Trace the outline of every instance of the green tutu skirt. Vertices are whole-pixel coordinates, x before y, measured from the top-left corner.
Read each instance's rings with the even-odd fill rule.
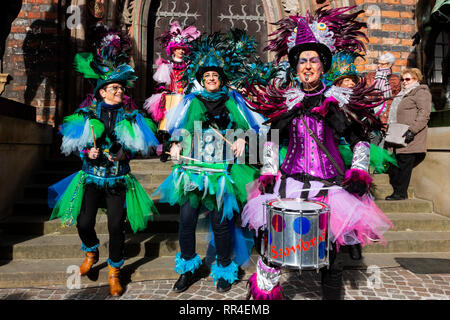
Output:
[[[99,178],[88,174],[83,171],[79,172],[71,176],[69,181],[64,184],[64,190],[52,193],[59,195],[52,212],[50,220],[57,218],[60,219],[62,226],[70,226],[75,225],[80,212],[85,190],[85,184],[90,183],[97,184],[97,180],[102,182],[101,187],[106,185],[111,186],[121,184],[126,186],[126,205],[127,219],[134,233],[145,229],[149,220],[153,220],[154,214],[159,214],[153,202],[145,190],[135,177],[130,173],[123,176],[112,178]],[[53,191],[58,183],[48,189]],[[49,198],[49,203],[53,202]]]
[[[247,195],[246,184],[258,178],[259,170],[249,165],[237,164],[233,164],[230,171],[217,169],[213,171],[198,165],[196,169],[186,168],[186,165],[175,165],[171,173],[151,196],[160,196],[160,202],[165,202],[171,205],[179,204],[180,206],[189,201],[192,207],[197,208],[203,206],[210,211],[216,210],[223,212],[223,217],[229,220],[233,218],[234,212],[239,213],[247,200]]]

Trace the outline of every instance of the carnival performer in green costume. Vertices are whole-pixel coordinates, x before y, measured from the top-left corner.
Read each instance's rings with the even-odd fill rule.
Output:
[[[100,243],[95,231],[95,225],[98,208],[105,202],[107,208],[109,241],[109,255],[108,259],[110,292],[114,297],[124,293],[119,279],[120,269],[124,262],[125,218],[129,222],[134,232],[145,229],[149,220],[157,211],[149,196],[130,171],[129,161],[138,153],[145,155],[159,144],[154,134],[157,126],[134,108],[131,100],[123,94],[137,77],[133,75],[134,71],[128,64],[124,63],[125,49],[131,47],[128,37],[120,32],[100,28],[100,39],[96,44],[94,53],[78,53],[75,58],[75,69],[86,77],[95,81],[95,90],[72,115],[65,117],[60,132],[63,136],[61,150],[66,156],[74,152],[79,154],[83,162],[82,169],[49,188],[49,204],[54,208],[50,219],[59,218],[64,226],[77,225],[78,233],[82,242],[81,249],[86,253],[86,257],[80,268],[80,275],[86,275],[99,258],[99,248]]]
[[[175,257],[175,271],[181,275],[172,289],[176,292],[185,291],[195,280],[196,272],[203,262],[196,252],[195,231],[199,213],[206,209],[211,223],[213,238],[212,243],[217,254],[215,261],[211,267],[211,274],[219,292],[227,292],[238,277],[238,267],[248,262],[253,240],[252,235],[246,236],[240,228],[235,228],[234,221],[239,214],[247,199],[246,184],[256,178],[259,172],[256,168],[242,163],[238,158],[244,156],[246,148],[244,135],[251,131],[257,134],[264,119],[248,109],[242,96],[230,87],[237,88],[236,83],[245,83],[246,68],[251,61],[256,49],[256,43],[241,30],[233,30],[225,35],[218,33],[203,37],[191,43],[190,64],[185,74],[190,83],[195,79],[202,85],[202,89],[186,95],[180,103],[169,111],[166,117],[168,129],[171,135],[171,145],[167,146],[173,160],[178,159],[170,175],[159,187],[153,195],[160,195],[160,202],[180,205],[179,241],[181,251]]]

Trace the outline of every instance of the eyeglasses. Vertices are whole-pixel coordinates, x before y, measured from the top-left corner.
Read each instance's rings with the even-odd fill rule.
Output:
[[[108,86],[110,87],[106,87],[105,89],[110,92],[116,94],[120,89],[124,94],[125,92],[125,88],[122,86]]]
[[[413,78],[401,78],[402,83],[404,81],[410,82],[409,81]]]

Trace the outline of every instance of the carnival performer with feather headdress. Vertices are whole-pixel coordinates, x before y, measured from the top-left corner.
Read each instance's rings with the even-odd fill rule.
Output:
[[[213,240],[211,241],[217,254],[211,267],[211,274],[219,292],[227,292],[238,278],[238,267],[248,264],[250,252],[253,245],[253,236],[244,234],[241,229],[234,226],[235,217],[241,212],[247,198],[245,184],[257,178],[258,170],[252,166],[237,162],[235,159],[244,155],[246,145],[244,133],[251,129],[257,134],[263,121],[262,117],[248,109],[242,96],[232,88],[239,89],[247,74],[248,64],[253,63],[254,68],[265,69],[255,61],[256,41],[248,37],[245,32],[236,29],[224,34],[220,33],[204,36],[191,43],[190,64],[185,73],[185,79],[189,82],[198,81],[202,87],[185,96],[180,104],[170,110],[166,116],[168,129],[171,136],[170,154],[172,159],[181,161],[173,166],[172,173],[159,187],[152,196],[160,195],[160,202],[180,205],[179,241],[181,251],[175,257],[175,271],[181,275],[172,289],[176,292],[185,291],[196,279],[202,260],[196,252],[195,231],[199,214],[205,209],[211,223]],[[235,132],[230,137],[229,132]]]
[[[145,155],[160,143],[155,137],[156,125],[139,112],[130,98],[124,95],[126,88],[130,88],[137,78],[132,67],[127,64],[130,59],[128,54],[131,44],[128,36],[122,32],[108,29],[104,27],[97,27],[95,33],[98,37],[94,44],[93,52],[78,53],[75,57],[75,69],[92,82],[95,89],[72,115],[65,117],[60,129],[63,138],[61,148],[62,153],[66,155],[78,153],[83,162],[82,169],[49,188],[49,205],[54,208],[50,219],[59,218],[63,226],[70,226],[76,224],[81,242],[81,250],[85,252],[85,259],[80,267],[80,275],[86,275],[99,258],[99,249],[100,242],[95,231],[95,225],[98,208],[105,202],[107,210],[109,239],[109,255],[108,259],[110,294],[117,297],[124,292],[120,282],[120,268],[124,263],[125,219],[129,222],[134,232],[145,229],[149,220],[158,212],[151,199],[137,180],[130,172],[129,161],[138,153]]]
[[[321,268],[323,299],[340,299],[343,262],[338,250],[340,246],[359,243],[363,245],[374,242],[384,243],[383,233],[393,225],[376,205],[368,193],[372,179],[368,173],[370,145],[367,141],[367,133],[381,125],[370,110],[381,102],[372,87],[366,88],[364,79],[352,88],[333,86],[327,87],[322,80],[325,74],[331,67],[333,53],[341,50],[365,52],[361,40],[367,37],[359,30],[366,25],[355,20],[363,11],[349,13],[354,7],[327,9],[319,8],[313,17],[309,12],[306,16],[292,15],[277,22],[278,29],[273,33],[267,49],[276,53],[275,62],[279,62],[282,57],[287,56],[289,61],[292,82],[281,84],[279,80],[272,81],[266,88],[248,89],[258,99],[258,103],[253,103],[253,108],[268,118],[272,129],[280,129],[280,141],[287,140],[287,150],[280,168],[277,152],[263,152],[273,156],[264,163],[256,191],[261,190],[262,194],[248,201],[242,213],[242,225],[259,232],[264,228],[263,206],[266,201],[282,198],[298,198],[322,201],[330,207],[328,236],[332,247],[319,246],[319,256],[329,252],[329,268]],[[250,292],[255,299],[283,299],[280,283],[281,267],[269,264],[266,259],[260,258],[257,265],[257,271],[249,280]],[[352,166],[346,171],[338,147],[340,137],[345,137],[353,152]],[[266,148],[276,150],[278,146],[267,144]]]
[[[186,57],[190,52],[190,42],[200,37],[201,33],[195,26],[188,26],[183,29],[177,20],[170,24],[170,29],[166,31],[158,38],[166,52],[167,56],[171,58],[170,61],[161,58],[156,61],[157,66],[158,66],[153,78],[156,83],[156,92],[145,101],[143,107],[151,116],[153,120],[159,124],[159,129],[158,136],[163,144],[170,137],[167,133],[167,127],[165,117],[167,112],[174,106],[181,101],[183,95],[189,93],[190,89],[187,88],[188,82],[182,79],[185,71],[190,62]]]

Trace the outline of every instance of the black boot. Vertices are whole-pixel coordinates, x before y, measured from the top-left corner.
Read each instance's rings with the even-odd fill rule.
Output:
[[[350,256],[352,260],[360,260],[361,258],[361,248],[360,244],[356,244],[354,245],[349,245],[348,248]]]
[[[391,194],[391,195],[386,197],[385,200],[404,200],[408,197],[400,195],[395,193]]]
[[[216,289],[217,292],[222,293],[226,292],[230,290],[232,286],[232,284],[222,278],[221,277],[218,281]]]
[[[175,284],[174,283],[173,291],[179,293],[183,292],[189,288],[192,284],[194,281],[194,277],[193,273],[189,271],[183,274],[181,274],[179,278]]]
[[[322,299],[325,300],[340,300],[342,299],[341,290],[341,286],[336,287],[332,286],[327,286],[329,285],[322,284]]]

